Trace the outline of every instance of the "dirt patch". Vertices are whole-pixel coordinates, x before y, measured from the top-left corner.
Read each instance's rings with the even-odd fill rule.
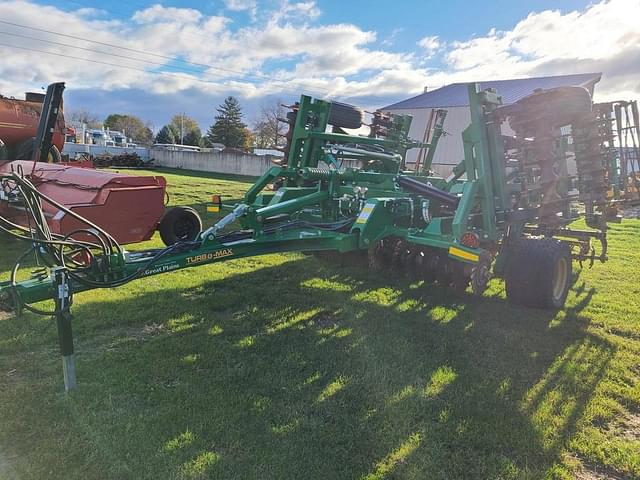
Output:
[[[626,439],[634,441],[640,441],[640,414],[636,413],[632,415],[631,413],[626,415],[621,424],[622,426],[622,436]]]
[[[166,325],[155,323],[150,323],[142,326],[114,327],[105,330],[88,337],[82,338],[82,345],[81,349],[84,355],[101,352],[105,349],[111,351],[121,348],[129,344],[146,341],[166,331]]]
[[[611,328],[606,330],[606,333],[620,337],[629,340],[640,340],[640,333],[635,332],[626,330],[622,330],[617,328]]]
[[[574,455],[569,455],[569,462],[577,466],[575,470],[575,480],[626,480],[628,478],[609,468],[589,462]]]
[[[627,478],[620,475],[608,469],[598,467],[588,466],[583,465],[576,473],[575,480],[624,480]]]
[[[143,337],[147,337],[156,335],[162,333],[166,328],[165,324],[157,323],[152,323],[144,325],[141,332]]]
[[[333,327],[337,325],[335,318],[330,312],[321,312],[314,316],[313,321],[314,325],[320,328],[328,328]]]

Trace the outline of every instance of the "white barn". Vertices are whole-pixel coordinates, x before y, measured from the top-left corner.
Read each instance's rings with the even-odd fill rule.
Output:
[[[467,87],[470,83],[455,83],[419,95],[382,108],[383,111],[400,114],[408,114],[414,116],[409,136],[415,140],[428,142],[432,130],[431,119],[437,109],[447,109],[447,115],[444,125],[445,135],[441,136],[435,155],[432,169],[441,175],[446,176],[451,172],[452,166],[460,162],[464,157],[461,133],[470,124],[470,117]],[[601,73],[589,73],[568,75],[478,82],[481,89],[494,88],[501,97],[504,104],[513,103],[539,89],[547,89],[565,86],[580,86],[588,89],[592,96],[595,84],[601,79]],[[414,149],[408,152],[407,159],[410,168],[424,152],[419,149]]]

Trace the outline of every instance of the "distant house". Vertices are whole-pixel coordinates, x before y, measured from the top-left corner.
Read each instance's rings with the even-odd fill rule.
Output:
[[[432,127],[432,119],[436,109],[444,109],[448,111],[443,130],[449,135],[441,137],[434,159],[434,170],[441,175],[448,175],[451,171],[452,166],[460,162],[464,157],[461,133],[470,124],[470,117],[467,87],[470,83],[454,83],[419,95],[382,108],[383,111],[400,114],[411,114],[413,118],[410,135],[413,139],[428,142]],[[495,88],[505,104],[513,103],[539,89],[547,89],[565,86],[580,86],[588,89],[593,96],[594,85],[601,79],[601,73],[578,74],[508,80],[480,81],[480,89]],[[419,149],[412,149],[407,156],[407,162],[410,166],[426,152]]]
[[[264,149],[254,148],[253,151],[254,154],[260,156],[270,156],[279,158],[283,158],[284,157],[284,153],[282,151],[274,149]]]

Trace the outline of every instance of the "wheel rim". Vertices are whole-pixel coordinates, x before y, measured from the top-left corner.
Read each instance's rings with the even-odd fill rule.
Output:
[[[174,232],[177,238],[181,240],[185,240],[189,238],[195,226],[194,222],[193,222],[188,218],[182,218],[177,221],[174,226]]]
[[[553,282],[552,288],[554,300],[559,302],[562,298],[565,290],[568,274],[568,266],[566,258],[561,258],[556,264],[554,269]]]

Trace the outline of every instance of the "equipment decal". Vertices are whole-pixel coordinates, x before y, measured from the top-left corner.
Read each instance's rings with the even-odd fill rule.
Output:
[[[229,249],[224,249],[213,252],[198,255],[191,257],[187,257],[186,260],[187,264],[197,264],[223,257],[231,256],[234,254],[232,249],[228,248]]]
[[[371,213],[375,208],[376,203],[369,203],[364,206],[361,212],[356,221],[356,223],[366,223]]]

